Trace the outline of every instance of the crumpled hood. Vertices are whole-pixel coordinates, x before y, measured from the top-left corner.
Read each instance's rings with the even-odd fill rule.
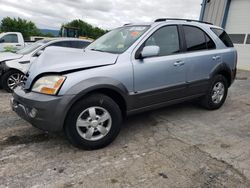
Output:
[[[0,55],[0,62],[10,60],[18,59],[22,57],[23,57],[23,55],[10,52],[1,52]]]
[[[107,53],[94,51],[88,51],[84,52],[84,50],[80,49],[67,48],[61,47],[48,47],[37,60],[31,66],[29,72],[37,72],[34,74],[39,74],[47,72],[61,72],[68,71],[96,66],[106,65],[110,64],[114,64],[116,60],[118,55],[116,54]]]
[[[59,47],[48,47],[31,65],[29,71],[29,76],[27,81],[25,85],[29,85],[32,80],[37,76],[43,73],[59,73],[69,71],[78,71],[76,70],[99,66],[110,65],[115,63],[118,56],[117,54],[113,54],[109,53],[93,51],[88,50],[87,52],[82,49],[78,49]]]

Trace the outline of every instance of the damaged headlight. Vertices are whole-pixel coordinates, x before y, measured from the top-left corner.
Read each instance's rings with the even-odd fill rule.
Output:
[[[32,88],[32,91],[40,93],[52,95],[56,95],[61,87],[66,78],[65,76],[55,75],[47,75],[49,76],[44,76],[38,79],[34,84]]]

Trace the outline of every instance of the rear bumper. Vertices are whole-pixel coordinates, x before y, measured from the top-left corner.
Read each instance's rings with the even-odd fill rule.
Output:
[[[19,86],[14,89],[13,96],[10,101],[13,110],[22,118],[30,123],[34,126],[40,129],[47,131],[58,131],[62,130],[68,107],[71,101],[74,97],[73,95],[59,96],[54,96],[41,94],[33,92],[26,92]]]

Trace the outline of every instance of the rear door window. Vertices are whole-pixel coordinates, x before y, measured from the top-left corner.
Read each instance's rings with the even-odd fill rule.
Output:
[[[211,38],[210,38],[205,34],[207,46],[208,49],[215,49],[216,48],[215,44]]]
[[[193,26],[183,26],[184,34],[185,35],[186,47],[188,52],[193,51],[197,51],[209,49],[215,49],[215,44],[213,41],[205,32],[198,28]]]
[[[230,38],[226,32],[224,30],[216,28],[211,28],[211,29],[220,39],[225,45],[225,46],[229,47],[233,47],[234,46]]]

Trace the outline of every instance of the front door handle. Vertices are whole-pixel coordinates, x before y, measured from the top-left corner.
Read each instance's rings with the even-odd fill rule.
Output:
[[[174,65],[175,66],[181,66],[185,64],[184,61],[179,60],[175,62]]]

